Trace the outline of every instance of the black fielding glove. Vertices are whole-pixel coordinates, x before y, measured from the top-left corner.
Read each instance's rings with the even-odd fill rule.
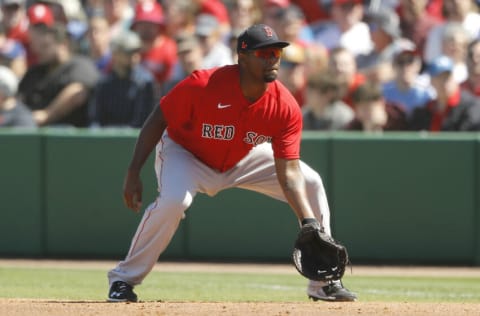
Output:
[[[341,244],[325,233],[324,229],[316,219],[310,218],[302,220],[302,226],[295,242],[293,253],[293,263],[300,274],[307,278],[312,280],[323,281],[337,280],[342,278],[349,260],[346,248]]]

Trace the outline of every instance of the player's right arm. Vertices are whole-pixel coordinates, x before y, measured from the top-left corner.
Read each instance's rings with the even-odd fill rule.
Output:
[[[123,193],[124,202],[127,207],[137,212],[140,210],[142,201],[142,184],[140,176],[140,173],[143,166],[148,157],[159,141],[167,125],[167,123],[161,110],[160,106],[156,106],[145,122],[137,139],[133,155],[126,174],[124,182]]]

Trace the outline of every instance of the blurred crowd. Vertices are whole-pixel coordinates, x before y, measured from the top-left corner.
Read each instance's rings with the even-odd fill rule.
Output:
[[[283,50],[278,78],[291,92],[304,112],[304,130],[349,130],[382,131],[396,130],[467,131],[480,130],[480,1],[470,0],[150,0],[0,0],[0,126],[38,127],[45,126],[105,127],[141,127],[151,110],[169,90],[196,69],[216,67],[236,63],[236,38],[245,28],[257,22],[272,26],[281,39],[292,43]]]

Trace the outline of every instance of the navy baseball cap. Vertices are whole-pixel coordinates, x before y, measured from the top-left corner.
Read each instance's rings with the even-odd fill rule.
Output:
[[[237,52],[243,51],[254,50],[267,47],[278,47],[283,48],[289,45],[289,43],[284,41],[280,41],[276,33],[271,27],[264,24],[256,24],[251,26],[239,35],[237,42]]]

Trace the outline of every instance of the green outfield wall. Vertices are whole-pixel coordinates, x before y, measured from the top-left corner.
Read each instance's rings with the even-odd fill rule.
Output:
[[[473,133],[439,134],[415,133],[395,133],[377,134],[304,132],[301,158],[322,175],[331,206],[333,233],[348,247],[353,263],[480,265],[480,134]],[[124,174],[139,130],[104,129],[94,130],[70,129],[43,129],[36,131],[22,131],[3,129],[0,133],[0,212],[0,257],[27,257],[119,259],[125,255],[141,217],[124,207],[121,194]],[[211,197],[199,193],[162,258],[168,259],[257,261],[287,261],[299,226],[287,204],[256,193],[238,189],[229,189]],[[153,170],[153,157],[149,158],[142,174],[144,185],[144,207],[158,195]]]

